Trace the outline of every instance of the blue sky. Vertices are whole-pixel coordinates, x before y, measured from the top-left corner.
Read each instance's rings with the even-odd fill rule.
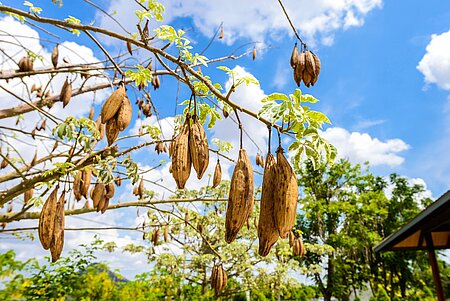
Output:
[[[393,172],[411,178],[414,183],[425,183],[435,198],[450,188],[450,81],[450,5],[448,1],[436,1],[426,4],[422,1],[385,1],[379,0],[317,1],[312,4],[308,1],[285,0],[285,4],[300,34],[321,59],[323,68],[316,87],[302,89],[318,98],[321,102],[314,108],[324,111],[334,124],[325,129],[325,136],[338,147],[338,151],[353,162],[371,161],[372,169],[376,174],[385,176]],[[252,108],[258,109],[258,100],[266,94],[277,92],[292,93],[296,87],[289,64],[289,59],[295,40],[276,0],[261,0],[257,8],[254,2],[190,0],[186,1],[164,1],[168,9],[165,19],[176,28],[183,28],[194,44],[194,51],[200,52],[207,44],[220,23],[224,24],[225,40],[216,40],[205,54],[209,58],[227,55],[239,48],[237,54],[252,49],[254,44],[259,54],[255,62],[248,56],[236,61],[227,61],[221,64],[252,74],[260,81],[260,87],[250,87],[238,91],[234,99]],[[82,1],[66,1],[61,9],[46,1],[31,1],[44,9],[43,16],[62,18],[72,15],[87,23],[92,22],[120,31],[113,23]],[[169,78],[162,78],[162,89],[152,94],[162,116],[169,123],[174,111],[174,100],[176,96],[176,82]],[[115,16],[131,31],[135,32],[134,10],[129,0],[109,1],[95,1],[108,12],[120,7],[126,7]],[[95,57],[103,59],[103,55],[83,33],[79,38],[58,30],[62,42],[68,40],[93,49]],[[224,122],[210,133],[210,137],[218,136],[236,142],[237,133]],[[151,166],[168,157],[139,152],[133,157],[144,166]],[[229,78],[215,68],[217,64],[201,70],[226,87]],[[125,45],[118,44],[109,38],[99,37],[111,53],[125,52]],[[259,147],[265,150],[264,132],[252,131],[259,124],[253,120],[248,127],[255,136]],[[168,165],[149,179],[156,181],[168,176]],[[24,8],[21,1],[3,0],[3,4]],[[135,219],[125,214],[117,214],[116,219],[127,217],[131,223]],[[41,44],[51,50],[54,45],[42,39]],[[188,90],[182,89],[180,98],[189,98]],[[39,36],[56,41],[41,32]],[[136,120],[129,127],[136,129]],[[139,53],[138,57],[146,57],[146,53]]]

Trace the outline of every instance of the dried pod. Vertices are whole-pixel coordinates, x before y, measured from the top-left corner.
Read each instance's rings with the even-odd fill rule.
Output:
[[[305,53],[305,63],[306,71],[310,74],[311,78],[315,78],[316,74],[316,70],[315,61],[314,57],[311,51],[307,50]]]
[[[100,212],[102,210],[107,199],[105,196],[104,194],[100,199],[98,203],[96,205],[94,201],[94,207],[96,210],[96,212]]]
[[[304,51],[303,53],[302,51],[299,55],[297,64],[294,71],[294,79],[298,86],[300,86],[300,82],[301,82],[303,78],[303,74],[306,66],[306,59]]]
[[[100,209],[101,214],[105,213],[108,208],[110,199],[105,197],[103,202],[103,206]]]
[[[164,229],[164,241],[167,243],[169,240],[169,227],[167,224]]]
[[[37,131],[35,127],[31,132],[31,136],[33,140],[35,140],[36,132]]]
[[[252,52],[252,59],[255,60],[257,56],[257,52],[255,47]]]
[[[291,166],[283,154],[284,150],[280,146],[277,150],[277,185],[276,183],[277,192],[274,196],[274,220],[281,238],[285,238],[288,236],[294,225],[296,217],[296,211],[298,199],[298,186],[295,174]]]
[[[44,119],[41,124],[38,130],[41,131],[41,130],[45,130],[46,128],[46,119]]]
[[[24,197],[24,205],[27,205],[30,200],[33,197],[34,189],[32,188],[30,189],[26,191],[25,190]]]
[[[122,178],[118,175],[114,180],[115,184],[117,187],[121,186],[122,182]]]
[[[142,199],[144,195],[145,190],[144,185],[144,180],[142,177],[141,179],[138,186],[137,195]]]
[[[106,192],[105,185],[106,184],[100,183],[96,183],[96,184],[93,189],[91,198],[92,196],[93,204],[94,208],[98,208],[98,206],[100,202],[104,197]]]
[[[212,187],[214,188],[218,186],[219,185],[221,181],[222,175],[221,167],[219,159],[218,158],[214,173],[213,178],[213,183]]]
[[[268,153],[263,177],[260,207],[260,212],[258,226],[259,250],[259,255],[264,257],[268,255],[273,245],[277,241],[279,236],[277,227],[275,223],[274,214],[274,195],[277,191],[277,164],[274,156],[270,153]]]
[[[85,197],[87,200],[88,196],[88,193],[91,180],[92,176],[92,171],[88,169],[84,169],[82,172],[82,180],[80,186],[81,195]]]
[[[101,121],[101,117],[100,114],[96,120],[96,126],[99,131],[99,136],[98,141],[102,140],[104,136],[105,128],[104,124]]]
[[[251,163],[246,151],[244,149],[240,149],[237,163],[232,176],[226,214],[226,230],[225,239],[227,243],[231,243],[236,237],[239,231],[245,223],[250,215],[253,208],[254,198],[254,177]]]
[[[132,55],[133,55],[132,49],[132,45],[130,41],[127,41],[127,49],[131,56]]]
[[[314,85],[317,81],[321,70],[321,64],[320,60],[317,55],[311,52],[315,63],[315,75],[311,81],[311,85],[314,86]]]
[[[18,64],[20,73],[21,72],[28,72],[33,71],[33,61],[28,57],[25,56],[21,58]]]
[[[114,117],[121,107],[123,103],[123,100],[126,96],[125,86],[122,82],[119,86],[104,103],[101,110],[101,123],[105,123]]]
[[[91,120],[93,120],[94,116],[94,112],[95,114],[94,109],[94,108],[95,107],[91,106],[88,118]]]
[[[42,245],[45,250],[49,249],[51,245],[53,236],[56,212],[57,202],[57,197],[58,185],[51,193],[45,203],[40,214],[39,220],[38,233],[40,241]]]
[[[7,153],[5,157],[3,159],[0,165],[0,169],[3,169],[7,167],[8,166],[10,157],[9,158],[9,153]]]
[[[172,142],[172,174],[177,184],[178,189],[183,189],[185,186],[185,184],[189,177],[191,169],[191,159],[189,149],[189,133],[190,127],[189,116],[186,116],[186,122],[181,126],[180,133],[176,136]]]
[[[197,115],[193,115],[192,119],[193,121],[189,133],[189,150],[192,164],[197,173],[197,178],[200,179],[202,178],[208,166],[209,162],[209,151],[208,140],[205,132],[202,125],[199,123]]]
[[[224,29],[222,25],[221,27],[219,37],[219,39],[223,39],[224,37]]]
[[[160,141],[158,141],[155,146],[155,151],[156,151],[158,155],[164,151],[164,146],[162,142]]]
[[[78,171],[76,175],[74,177],[72,188],[74,196],[77,201],[80,201],[82,197],[81,189],[82,185],[82,176],[83,172],[82,171]]]
[[[158,76],[156,75],[155,74],[152,78],[152,82],[151,82],[154,88],[154,90],[158,89],[160,86],[160,80]]]
[[[303,72],[302,77],[302,79],[306,87],[310,87],[312,79],[313,79],[312,75],[305,69]]]
[[[158,245],[159,240],[159,236],[160,230],[157,226],[153,231],[151,240],[152,240],[153,245]]]
[[[117,138],[120,132],[118,122],[116,118],[110,118],[106,123],[105,129],[107,140],[109,146],[112,145]]]
[[[106,198],[110,199],[113,198],[113,197],[115,193],[115,189],[114,184],[115,183],[111,182],[107,184],[106,185],[105,190],[106,188],[106,195],[105,193]]]
[[[292,247],[294,243],[295,239],[295,236],[293,232],[291,231],[289,234],[289,245]]]
[[[54,220],[54,225],[53,230],[52,241],[50,247],[52,262],[56,262],[59,259],[63,249],[64,243],[64,238],[65,216],[64,208],[65,202],[65,191],[63,191],[56,206],[56,212]]]
[[[301,238],[299,238],[295,240],[293,244],[293,251],[294,255],[301,257],[303,257],[304,256],[306,252],[303,242]]]
[[[261,166],[261,156],[258,152],[255,157],[255,162],[257,166]]]
[[[129,99],[126,95],[123,99],[122,104],[118,112],[117,121],[119,129],[119,131],[123,131],[130,124],[132,116],[132,107]]]
[[[222,111],[224,118],[228,118],[229,116],[229,114],[225,106],[224,106],[222,110]]]
[[[57,43],[53,50],[51,55],[51,59],[53,67],[56,69],[58,64],[58,60],[59,54],[58,45]]]
[[[227,275],[225,270],[224,270],[222,265],[215,265],[212,270],[211,276],[210,279],[211,285],[214,290],[216,295],[217,295],[226,287],[227,283]]]
[[[294,70],[299,61],[299,56],[298,52],[297,43],[295,43],[294,49],[293,49],[290,60],[290,65]]]
[[[142,110],[143,114],[147,117],[151,117],[152,115],[152,109],[150,104],[148,102],[147,104],[143,104],[142,106]]]
[[[67,77],[62,87],[60,94],[60,101],[64,102],[63,103],[63,107],[66,107],[69,102],[70,102],[72,95],[72,85],[68,80],[68,78]]]
[[[30,163],[30,167],[34,166],[35,164],[36,166],[37,160],[37,150],[36,148],[34,156],[31,162]]]
[[[59,144],[60,143],[56,140],[53,146],[51,153],[53,153],[57,148]]]

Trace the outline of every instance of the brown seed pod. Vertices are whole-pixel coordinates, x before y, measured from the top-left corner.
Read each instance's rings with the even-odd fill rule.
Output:
[[[189,135],[190,125],[189,116],[186,116],[186,122],[181,126],[180,133],[176,136],[172,142],[172,174],[177,184],[178,189],[183,189],[185,186],[185,184],[189,177],[191,169],[191,159],[189,149]]]
[[[72,84],[70,83],[69,82],[67,78],[66,79],[62,87],[60,94],[60,101],[64,102],[63,103],[63,107],[66,107],[69,102],[70,102],[72,95]]]
[[[51,58],[52,64],[55,69],[57,68],[59,54],[58,45],[57,43],[53,50],[51,56]]]
[[[137,191],[137,196],[138,194],[141,199],[142,199],[144,195],[145,190],[144,185],[144,180],[145,179],[141,178]]]
[[[290,60],[290,64],[293,69],[295,69],[296,66],[299,62],[299,56],[298,51],[297,44],[296,42],[292,52]]]
[[[218,158],[214,173],[213,178],[213,183],[212,187],[214,188],[218,186],[219,185],[221,181],[222,175],[221,167],[219,159]]]
[[[258,226],[259,250],[259,255],[264,257],[268,255],[273,245],[277,241],[279,236],[277,227],[275,223],[274,214],[274,195],[277,191],[277,164],[274,156],[270,153],[268,153],[263,177],[262,189],[260,205],[260,212]]]
[[[3,159],[0,165],[0,169],[3,169],[7,167],[9,163],[10,162],[8,162],[10,158],[9,155],[9,151]]]
[[[104,124],[102,123],[101,122],[101,116],[99,115],[96,120],[95,123],[96,121],[96,126],[99,132],[99,136],[98,141],[102,140],[104,136],[105,128]]]
[[[130,124],[132,116],[132,107],[129,98],[125,95],[121,106],[117,114],[118,114],[117,119],[119,130],[119,131],[123,131]]]
[[[80,189],[81,195],[85,197],[87,200],[88,196],[88,193],[91,180],[92,176],[92,171],[88,169],[84,169],[82,172],[82,180],[80,185]]]
[[[164,146],[162,142],[160,141],[158,141],[155,146],[155,151],[156,151],[158,155],[164,151]]]
[[[316,70],[315,61],[314,57],[311,51],[307,50],[305,53],[305,63],[306,70],[312,78],[315,78],[316,74]]]
[[[246,151],[244,149],[240,149],[237,163],[232,176],[226,214],[226,230],[225,239],[227,243],[231,243],[236,237],[239,231],[247,220],[253,208],[254,198],[254,177],[251,163]]]
[[[193,121],[189,133],[189,150],[192,164],[197,173],[197,178],[200,179],[202,178],[208,166],[209,162],[209,151],[208,140],[205,132],[202,125],[199,123],[197,115],[193,115],[192,119]]]
[[[152,78],[152,82],[151,80],[152,85],[154,88],[154,90],[158,89],[160,86],[160,80],[158,76],[156,75],[155,74]]]
[[[27,205],[30,200],[33,196],[34,190],[35,189],[31,188],[26,191],[25,190],[24,197],[24,205]]]
[[[151,239],[154,246],[158,245],[159,239],[159,235],[160,231],[159,227],[155,227],[157,228],[154,228],[152,235],[152,239]]]
[[[147,117],[151,117],[152,115],[152,109],[150,104],[148,102],[147,104],[143,104],[142,106],[142,110],[143,114]]]
[[[257,56],[257,52],[255,47],[252,52],[252,59],[255,60]]]
[[[44,119],[39,127],[39,131],[47,129],[46,128],[46,119]]]
[[[82,171],[78,171],[74,178],[72,188],[74,196],[77,201],[80,201],[82,197],[81,188],[82,184],[82,176],[83,172]]]
[[[107,199],[105,196],[104,194],[100,199],[96,207],[94,202],[94,207],[96,210],[96,212],[100,212],[102,210]]]
[[[45,250],[49,249],[52,241],[53,236],[53,232],[55,221],[56,210],[57,204],[57,197],[58,185],[51,193],[45,203],[40,214],[39,221],[38,232],[40,241],[42,245]]]
[[[310,87],[311,83],[311,82],[313,78],[309,72],[305,69],[303,72],[302,77],[302,79],[306,87]]]
[[[65,202],[65,191],[63,191],[56,206],[56,215],[55,213],[53,232],[52,239],[50,247],[52,262],[56,262],[59,259],[63,249],[64,243],[64,238],[65,216],[64,208]]]
[[[94,116],[94,112],[95,114],[94,109],[94,108],[95,107],[91,106],[88,118],[91,120],[93,120]]]
[[[229,114],[226,108],[227,107],[223,107],[222,112],[225,119],[229,117]]]
[[[132,45],[130,41],[127,41],[127,49],[131,56],[132,55],[133,55],[132,49]]]
[[[107,140],[109,146],[112,145],[117,138],[120,132],[118,122],[116,118],[111,118],[106,122],[105,129]]]
[[[221,27],[219,37],[219,39],[223,39],[224,37],[224,29],[222,25]]]
[[[98,206],[100,202],[104,197],[106,192],[105,185],[106,184],[100,183],[96,183],[92,191],[92,195],[91,197],[93,201],[93,204],[94,208],[98,208]]]
[[[212,271],[210,279],[211,285],[214,290],[216,295],[217,295],[226,287],[227,283],[227,275],[225,270],[224,270],[222,265],[214,265]]]
[[[37,132],[36,128],[34,128],[31,133],[31,136],[33,140],[35,140],[36,130]]]
[[[116,177],[114,181],[116,186],[119,187],[120,187],[122,183],[122,179],[119,175],[117,176]]]
[[[35,153],[33,158],[31,162],[30,163],[30,167],[34,166],[35,164],[36,166],[37,160],[37,150],[35,150]]]
[[[294,225],[296,217],[296,211],[298,199],[298,186],[295,174],[290,164],[283,154],[283,148],[279,147],[277,150],[277,175],[276,182],[277,192],[274,196],[274,220],[281,238],[286,238]]]
[[[164,241],[167,243],[169,240],[169,227],[167,224],[164,229]]]
[[[121,107],[123,103],[123,100],[126,96],[125,86],[122,82],[119,86],[104,103],[101,110],[101,123],[105,123],[114,117]]]
[[[51,153],[53,153],[57,148],[59,144],[60,143],[56,140],[53,146]]]
[[[106,195],[105,193],[106,198],[110,199],[114,197],[115,191],[114,182],[109,182],[111,183],[106,184],[105,188],[106,190]]]
[[[311,52],[315,63],[315,75],[312,80],[311,83],[312,87],[317,82],[321,69],[321,64],[320,60],[317,55]]]
[[[25,56],[21,58],[18,64],[20,73],[21,72],[28,72],[33,71],[33,61],[28,57]]]
[[[295,240],[295,236],[293,232],[291,231],[289,234],[289,244],[292,248]]]
[[[101,214],[105,213],[108,208],[110,199],[105,197],[103,202],[103,206],[104,207],[100,208]]]
[[[294,79],[298,86],[300,86],[300,82],[302,81],[303,77],[304,70],[306,69],[306,56],[304,52],[301,52],[299,55],[297,64],[294,71]]]

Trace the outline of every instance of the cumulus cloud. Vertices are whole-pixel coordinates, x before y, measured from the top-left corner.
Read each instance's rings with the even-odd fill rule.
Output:
[[[338,148],[338,156],[347,158],[354,163],[362,163],[369,161],[372,166],[383,165],[387,165],[391,167],[398,166],[404,162],[404,158],[397,154],[409,149],[409,145],[400,139],[389,139],[385,141],[380,141],[379,139],[371,137],[368,133],[350,132],[345,129],[337,127],[330,128],[323,132],[323,137],[325,138]]]
[[[435,84],[441,88],[446,90],[450,90],[450,30],[441,34],[433,34],[429,43],[426,48],[426,52],[416,68],[424,75],[426,84]]]
[[[221,1],[194,0],[184,1],[178,0],[172,1],[160,1],[166,6],[165,22],[169,23],[178,18],[192,18],[194,25],[206,36],[211,37],[222,21],[225,29],[224,41],[229,44],[233,43],[237,38],[247,38],[257,41],[265,41],[268,36],[275,39],[282,33],[293,34],[288,22],[285,17],[279,4],[275,1],[241,1],[237,0]],[[382,7],[382,0],[324,0],[318,1],[296,0],[285,0],[283,2],[293,22],[304,36],[312,43],[316,41],[327,44],[332,43],[334,33],[338,30],[363,25],[366,16],[371,10]],[[130,7],[129,1],[125,0],[113,1],[108,10],[118,12],[115,18],[131,31],[135,31],[135,17],[132,9],[122,10],[123,6]],[[100,14],[101,25],[119,31],[123,31],[109,18]]]

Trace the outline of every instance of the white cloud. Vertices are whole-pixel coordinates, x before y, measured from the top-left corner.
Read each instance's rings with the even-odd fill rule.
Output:
[[[441,34],[433,34],[429,43],[426,48],[426,52],[416,68],[425,76],[425,82],[429,84],[435,84],[441,88],[446,90],[450,90],[450,30]]]
[[[380,141],[379,139],[371,137],[368,133],[350,132],[345,129],[337,127],[333,128],[330,128],[323,132],[323,137],[338,148],[338,155],[341,157],[347,158],[354,163],[362,163],[369,161],[372,166],[383,165],[387,165],[391,167],[398,166],[404,162],[404,158],[398,155],[398,153],[409,149],[409,145],[400,139],[389,139],[385,141]]]
[[[277,39],[281,33],[293,35],[292,30],[279,4],[275,1],[241,1],[237,0],[221,1],[193,0],[187,1],[174,0],[170,1],[161,1],[166,7],[165,22],[170,24],[174,19],[188,17],[192,18],[194,25],[206,36],[211,37],[222,21],[225,31],[224,41],[229,44],[233,43],[237,38],[248,38],[255,41],[265,41],[267,36]],[[323,41],[329,44],[334,34],[338,30],[363,25],[367,13],[382,6],[382,0],[324,0],[318,1],[296,0],[285,0],[283,2],[293,22],[303,36],[312,44],[315,40]],[[119,11],[114,17],[130,31],[135,31],[136,18],[132,9],[121,9],[130,5],[128,0],[113,1],[107,11]],[[118,31],[123,31],[109,18],[100,14],[100,24]],[[151,25],[156,26],[154,20]]]

